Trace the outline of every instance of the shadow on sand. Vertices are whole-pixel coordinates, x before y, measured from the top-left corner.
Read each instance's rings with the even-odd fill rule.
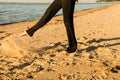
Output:
[[[112,43],[105,45],[94,46],[90,46],[84,49],[78,50],[76,51],[79,53],[83,52],[84,51],[89,52],[94,51],[94,50],[99,48],[100,47],[109,47],[113,46],[120,45],[120,41],[119,43],[113,43],[112,45]],[[116,40],[120,40],[120,37],[116,37],[118,38],[113,38],[105,39],[101,39],[97,40],[93,39],[87,42],[89,44],[91,44],[95,42],[96,43],[98,43],[108,41]]]
[[[109,47],[113,46],[120,45],[120,41],[119,43],[113,43],[112,45],[112,43],[105,45],[94,46],[90,46],[84,49],[79,49],[78,48],[77,53],[82,53],[83,51],[90,52],[95,50],[100,47]],[[97,40],[93,39],[88,41],[86,44],[98,43],[108,41],[116,40],[120,40],[120,37],[116,37],[116,38],[102,39]],[[62,43],[61,42],[57,42],[59,43],[55,43],[53,46],[49,46],[41,48],[41,49],[46,50],[54,49],[58,47],[59,46],[63,47],[64,49],[59,50],[62,51],[66,48],[67,48],[68,45],[62,45]],[[78,44],[83,44],[85,43],[78,42]]]

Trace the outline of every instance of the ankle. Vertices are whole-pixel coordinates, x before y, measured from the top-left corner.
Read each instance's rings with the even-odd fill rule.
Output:
[[[75,52],[77,48],[77,44],[73,44],[75,45],[70,45],[67,49],[66,51],[69,53],[71,53]]]
[[[32,37],[34,33],[33,31],[27,30],[26,29],[27,34]]]

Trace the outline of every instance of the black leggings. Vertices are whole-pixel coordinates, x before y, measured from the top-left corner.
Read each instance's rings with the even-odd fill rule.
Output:
[[[75,36],[74,30],[73,15],[75,3],[75,0],[54,0],[53,2],[48,8],[43,16],[40,20],[41,21],[37,21],[39,22],[31,28],[27,30],[28,33],[31,37],[33,35],[35,31],[36,31],[40,28],[42,27],[53,18],[54,15],[62,8],[63,11],[64,23],[66,27],[67,34],[69,43],[69,47],[71,47],[75,45],[76,47],[77,43]]]

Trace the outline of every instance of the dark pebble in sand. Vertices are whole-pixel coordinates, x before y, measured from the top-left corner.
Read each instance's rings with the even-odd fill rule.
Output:
[[[25,77],[29,78],[33,78],[34,77],[30,74],[29,74]]]
[[[57,55],[53,54],[50,54],[50,57],[55,57]]]
[[[86,40],[88,38],[84,36],[83,38]]]
[[[41,65],[39,68],[39,71],[45,70],[44,69]]]
[[[89,59],[94,59],[94,57],[95,56],[91,55],[90,54]]]
[[[115,73],[119,73],[118,72],[114,67],[113,69],[112,67],[111,72]]]
[[[0,70],[4,70],[4,68],[0,67]]]
[[[116,69],[119,70],[120,70],[120,66],[116,66]]]
[[[48,67],[47,72],[53,72],[55,71],[50,68],[49,69]]]
[[[67,80],[72,80],[72,76],[70,74],[68,77],[67,75]]]
[[[73,61],[72,65],[76,65],[75,61],[74,63]]]
[[[79,57],[81,55],[79,54],[75,54],[74,57]]]
[[[106,66],[110,66],[106,63],[108,62],[104,62],[102,63]]]

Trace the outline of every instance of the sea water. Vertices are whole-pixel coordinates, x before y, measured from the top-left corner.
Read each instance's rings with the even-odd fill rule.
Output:
[[[46,10],[50,4],[51,3],[0,3],[0,24],[3,24],[12,23],[26,21],[30,20],[39,19],[41,18]],[[87,9],[100,7],[105,6],[107,6],[115,4],[116,3],[77,3],[75,6],[75,11],[79,11]],[[55,15],[62,14],[62,10],[61,10]]]

